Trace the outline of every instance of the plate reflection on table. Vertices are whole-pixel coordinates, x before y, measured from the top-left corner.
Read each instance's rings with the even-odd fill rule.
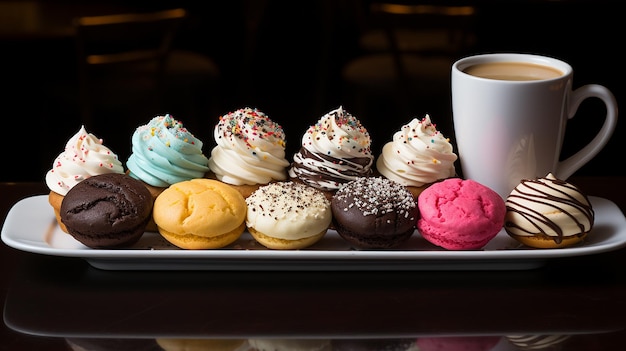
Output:
[[[554,274],[561,268],[507,272],[367,272],[284,272],[112,271],[95,269],[82,259],[29,255],[19,266],[7,293],[4,309],[4,322],[9,328],[24,334],[57,337],[72,341],[137,342],[149,349],[159,349],[158,340],[245,340],[248,348],[261,345],[258,340],[302,340],[329,341],[334,350],[357,343],[369,344],[383,340],[395,343],[429,337],[497,337],[499,341],[492,349],[497,351],[522,350],[522,338],[513,343],[509,336],[569,335],[562,343],[581,344],[580,340],[592,335],[622,333],[626,322],[623,318],[609,318],[607,311],[618,317],[626,313],[619,303],[621,290],[603,289],[601,284],[591,284],[571,295]],[[136,343],[133,349],[142,350]]]
[[[359,339],[345,338],[296,338],[210,339],[188,338],[124,339],[100,338],[67,338],[66,343],[75,351],[200,351],[345,351],[499,351],[527,351],[531,350],[550,351],[571,350],[575,342],[580,347],[580,341],[585,339],[578,335],[559,334],[551,335],[519,335],[429,336],[419,336],[412,338],[363,338]]]

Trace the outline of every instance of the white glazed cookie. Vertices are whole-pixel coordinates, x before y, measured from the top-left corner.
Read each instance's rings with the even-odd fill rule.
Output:
[[[306,185],[301,183],[288,181],[284,182],[275,182],[261,187],[255,191],[246,199],[247,209],[246,224],[251,235],[261,244],[272,249],[299,249],[310,246],[320,240],[325,234],[330,225],[332,218],[330,203],[322,192]]]

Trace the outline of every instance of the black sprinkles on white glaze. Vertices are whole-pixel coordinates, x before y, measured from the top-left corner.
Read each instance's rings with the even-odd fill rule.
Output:
[[[276,221],[291,213],[310,212],[315,209],[319,210],[315,215],[323,213],[325,209],[329,207],[330,203],[324,195],[319,191],[306,185],[289,181],[271,183],[256,190],[250,197],[246,198],[246,202],[253,212],[259,211],[262,216],[272,216]]]

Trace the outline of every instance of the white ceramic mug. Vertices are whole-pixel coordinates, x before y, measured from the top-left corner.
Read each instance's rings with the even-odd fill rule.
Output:
[[[604,147],[614,132],[617,121],[617,103],[609,88],[595,84],[587,84],[572,91],[573,69],[569,64],[557,59],[539,55],[508,53],[478,54],[463,58],[453,64],[451,73],[453,122],[460,164],[463,176],[477,181],[493,189],[505,198],[521,180],[546,176],[550,171],[558,178],[565,180],[589,161]],[[594,138],[583,148],[565,160],[559,161],[565,134],[567,120],[574,116],[581,102],[590,97],[599,98],[606,105],[606,113],[603,125]]]

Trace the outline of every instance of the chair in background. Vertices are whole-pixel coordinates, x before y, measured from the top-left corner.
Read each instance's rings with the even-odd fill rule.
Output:
[[[347,99],[355,105],[354,109],[374,127],[377,119],[384,118],[388,124],[390,115],[395,115],[397,128],[412,117],[422,117],[426,113],[430,113],[434,121],[450,118],[449,113],[450,75],[451,66],[455,60],[469,51],[474,43],[473,25],[476,15],[476,9],[470,6],[380,2],[372,1],[367,8],[361,8],[362,12],[360,17],[361,33],[358,43],[361,53],[346,63],[341,73]],[[386,115],[366,116],[373,111],[383,111]],[[376,136],[387,140],[391,136]]]
[[[174,41],[187,15],[186,9],[179,8],[147,13],[127,13],[112,15],[80,17],[75,19],[76,40],[80,101],[80,115],[87,126],[95,127],[96,112],[125,108],[130,112],[145,113],[138,116],[139,120],[147,120],[153,114],[169,112],[175,114],[179,111],[171,109],[176,98],[183,99],[193,96],[193,89],[200,89],[207,94],[206,99],[210,100],[210,86],[215,85],[219,78],[219,69],[213,60],[200,54],[173,48]],[[187,107],[194,106],[193,101],[184,101]],[[193,116],[180,116],[184,119]]]
[[[206,114],[217,112],[220,71],[217,65],[212,59],[201,54],[176,48],[174,42],[187,16],[186,9],[178,8],[148,13],[128,13],[109,15],[81,17],[75,19],[74,23],[78,65],[78,103],[82,122],[89,130],[111,137],[113,132],[123,130],[124,145],[128,144],[133,129],[158,114],[170,113],[178,117],[193,131],[203,118],[209,120]]]

